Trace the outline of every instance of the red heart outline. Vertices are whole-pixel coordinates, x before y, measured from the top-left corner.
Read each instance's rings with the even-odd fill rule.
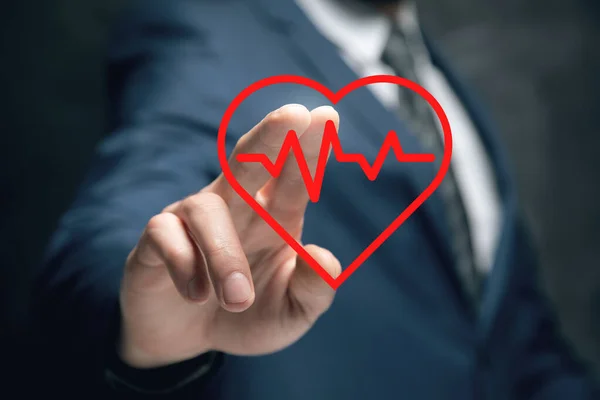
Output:
[[[449,168],[452,152],[452,134],[448,119],[443,109],[437,100],[425,89],[414,82],[400,77],[389,75],[374,75],[356,80],[345,86],[335,93],[322,84],[309,78],[295,75],[279,75],[262,79],[252,84],[239,93],[228,106],[221,121],[218,132],[217,151],[223,174],[231,186],[300,256],[335,290],[387,240],[398,227],[408,219],[440,185]],[[230,169],[226,152],[226,134],[229,123],[234,113],[241,103],[258,90],[275,84],[290,83],[306,86],[321,93],[334,105],[349,93],[361,87],[376,83],[391,83],[413,90],[427,101],[435,111],[442,125],[444,137],[444,153],[441,165],[435,177],[426,189],[386,227],[375,240],[361,252],[357,258],[335,279],[330,275],[318,263],[237,181]]]

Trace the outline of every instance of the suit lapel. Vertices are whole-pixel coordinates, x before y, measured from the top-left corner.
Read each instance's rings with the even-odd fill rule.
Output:
[[[500,302],[507,288],[511,267],[509,263],[513,240],[516,227],[518,204],[515,188],[508,162],[505,157],[498,139],[498,135],[493,131],[493,125],[480,107],[480,103],[472,96],[471,91],[465,89],[460,80],[448,66],[438,49],[425,37],[433,62],[443,73],[467,110],[479,133],[485,148],[491,160],[496,175],[496,179],[502,206],[503,214],[500,237],[491,272],[486,281],[485,295],[480,308],[480,325],[482,338],[488,338],[494,324]]]
[[[510,195],[512,195],[513,184],[509,170],[508,163],[504,158],[502,147],[497,139],[499,137],[493,132],[492,125],[479,105],[480,104],[463,85],[462,81],[450,67],[437,47],[424,35],[428,50],[434,64],[443,74],[467,111],[477,130],[493,166],[501,200],[504,208],[506,208],[506,203]]]

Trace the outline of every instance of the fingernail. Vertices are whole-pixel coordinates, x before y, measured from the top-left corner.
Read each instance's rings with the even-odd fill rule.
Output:
[[[246,301],[251,297],[252,293],[250,283],[245,275],[239,272],[234,272],[226,279],[223,285],[223,295],[225,303],[230,304],[235,304],[242,303]]]
[[[196,282],[196,277],[193,278],[193,279],[188,282],[187,290],[188,292],[188,296],[193,300],[198,300],[201,298],[201,294],[198,288],[198,286]]]

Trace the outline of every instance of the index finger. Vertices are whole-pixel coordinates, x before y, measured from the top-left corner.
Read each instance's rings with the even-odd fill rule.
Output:
[[[311,116],[307,108],[297,104],[288,104],[270,113],[259,123],[239,139],[229,159],[229,166],[233,175],[241,186],[249,193],[254,196],[268,181],[271,177],[270,173],[261,162],[239,162],[236,157],[241,154],[256,154],[265,155],[271,163],[275,163],[280,152],[284,139],[290,130],[294,130],[299,137],[310,126]],[[222,173],[213,184],[213,191],[220,195],[225,199],[231,199],[233,190]]]

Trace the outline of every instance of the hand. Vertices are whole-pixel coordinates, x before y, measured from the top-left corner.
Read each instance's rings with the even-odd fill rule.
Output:
[[[278,351],[298,340],[331,305],[335,293],[236,193],[222,175],[199,192],[169,206],[149,221],[138,243],[127,258],[120,294],[122,325],[119,351],[122,359],[134,367],[156,367],[188,359],[212,350],[239,355],[258,355]],[[287,133],[291,128],[296,131],[313,177],[321,144],[325,122],[330,119],[338,126],[340,118],[331,107],[320,107],[310,112],[303,106],[287,105],[271,113],[239,140],[229,161],[232,172],[243,187],[291,234],[300,242],[305,210],[309,199],[295,158],[290,154],[280,176],[273,179],[260,163],[240,163],[235,160],[236,153],[266,153],[273,162],[276,158]],[[313,245],[305,245],[306,251],[335,278],[341,273],[341,264],[329,251]]]

